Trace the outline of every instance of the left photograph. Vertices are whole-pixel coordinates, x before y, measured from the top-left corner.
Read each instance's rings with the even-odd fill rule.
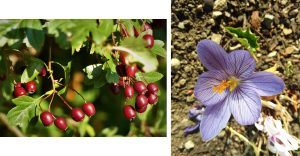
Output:
[[[167,70],[166,59],[167,21],[163,19],[39,19],[30,19],[8,20],[0,19],[0,137],[7,137],[144,137],[166,137],[167,130],[166,117],[166,98]]]

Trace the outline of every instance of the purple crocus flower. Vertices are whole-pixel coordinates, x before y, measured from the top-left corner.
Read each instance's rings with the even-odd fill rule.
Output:
[[[284,81],[272,73],[268,72],[254,72],[256,64],[255,60],[250,55],[248,51],[242,50],[236,50],[228,54],[221,46],[209,40],[203,40],[198,43],[197,48],[198,55],[202,64],[209,70],[201,74],[198,79],[194,92],[196,97],[202,104],[206,106],[200,125],[200,131],[203,141],[208,141],[215,137],[226,125],[230,118],[231,114],[240,125],[249,125],[253,124],[258,120],[262,106],[260,96],[270,96],[278,94],[285,88]]]

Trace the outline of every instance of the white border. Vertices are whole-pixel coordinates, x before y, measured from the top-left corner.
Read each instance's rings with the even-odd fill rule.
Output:
[[[92,138],[11,138],[0,138],[0,155],[41,155],[45,156],[76,155],[92,156],[92,155],[131,156],[166,156],[171,155],[171,71],[171,67],[169,63],[167,63],[167,133],[167,137],[151,138],[127,138],[123,137],[113,138],[104,138],[100,137]],[[18,18],[45,18],[49,19],[60,18],[107,18],[111,19],[122,18],[163,19],[167,19],[167,61],[170,62],[171,58],[171,0],[100,0],[96,1],[86,0],[64,0],[54,0],[50,1],[42,0],[10,0],[1,2],[0,17],[4,19]]]

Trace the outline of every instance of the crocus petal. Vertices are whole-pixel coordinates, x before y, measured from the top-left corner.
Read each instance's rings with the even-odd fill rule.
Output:
[[[217,136],[226,125],[229,119],[231,114],[230,111],[229,106],[222,102],[213,106],[209,106],[205,109],[203,117],[200,124],[200,130],[203,142],[204,141],[208,141]]]
[[[199,131],[199,123],[195,124],[197,125],[190,126],[186,128],[185,127],[184,134],[185,136],[189,134],[191,134],[195,133]]]
[[[227,55],[228,55],[224,49],[218,44],[212,41],[208,40],[203,40],[198,43],[197,48],[198,55],[202,64],[209,70],[225,70],[226,64]]]
[[[248,87],[239,86],[226,98],[225,103],[229,105],[230,107],[231,112],[238,123],[242,125],[249,125],[253,124],[258,121],[259,117],[260,117],[260,113],[262,106],[261,101],[259,96],[256,92],[251,89],[247,88]]]
[[[234,75],[241,78],[246,77],[252,74],[254,71],[256,64],[255,60],[253,58],[248,51],[242,50],[236,50],[231,52],[230,52],[228,56],[228,61],[231,62],[227,64],[227,69],[230,74],[230,75]]]
[[[203,105],[208,106],[213,105],[221,101],[225,98],[228,93],[228,89],[224,90],[224,92],[220,93],[214,92],[212,88],[215,86],[220,84],[222,80],[226,80],[227,79],[227,75],[222,71],[211,70],[200,75],[196,84],[194,91],[195,96]]]
[[[285,87],[283,80],[272,73],[268,72],[257,72],[253,74],[250,77],[245,80],[244,79],[241,83],[244,85],[246,85],[250,88],[251,88],[261,96],[270,96],[279,94]]]

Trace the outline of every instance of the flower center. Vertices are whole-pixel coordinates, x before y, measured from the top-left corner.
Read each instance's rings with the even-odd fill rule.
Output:
[[[229,87],[230,92],[231,91],[236,88],[239,83],[239,79],[236,79],[238,78],[231,76],[233,77],[231,77],[227,80],[222,80],[221,83],[212,87],[213,91],[213,92],[222,93],[225,89]]]

